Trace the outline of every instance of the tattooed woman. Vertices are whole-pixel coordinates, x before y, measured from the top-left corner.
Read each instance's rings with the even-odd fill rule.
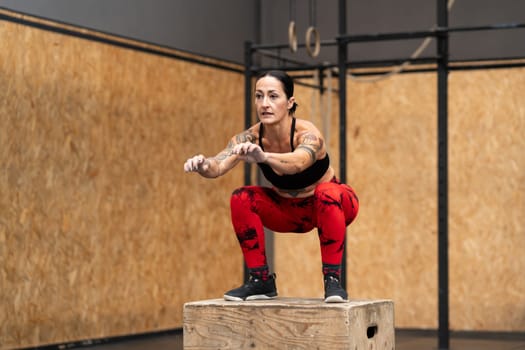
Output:
[[[283,71],[268,71],[257,77],[255,89],[255,105],[259,121],[247,130],[231,138],[226,148],[214,157],[195,156],[187,160],[184,165],[185,172],[195,172],[207,178],[213,178],[223,175],[242,161],[257,164],[273,187],[245,186],[234,191],[230,201],[232,222],[249,272],[249,280],[242,286],[224,293],[224,299],[235,301],[273,298],[277,296],[275,274],[269,272],[265,251],[264,226],[273,231],[305,233],[317,227],[320,244],[325,293],[325,302],[347,302],[348,296],[340,282],[341,266],[346,228],[358,214],[358,199],[351,187],[338,181],[330,164],[323,137],[320,132],[311,122],[295,117],[296,104],[294,94],[294,84],[292,78]]]

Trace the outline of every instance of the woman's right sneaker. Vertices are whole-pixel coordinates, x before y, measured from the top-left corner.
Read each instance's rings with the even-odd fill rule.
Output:
[[[276,277],[274,273],[268,275],[268,279],[265,281],[257,277],[250,275],[249,280],[242,286],[238,288],[230,290],[224,294],[224,299],[230,301],[258,300],[263,299],[272,299],[277,297],[277,291],[275,281]]]
[[[324,301],[327,303],[339,303],[348,301],[348,296],[347,292],[343,289],[341,285],[338,277],[334,274],[329,273],[324,276],[325,297]]]

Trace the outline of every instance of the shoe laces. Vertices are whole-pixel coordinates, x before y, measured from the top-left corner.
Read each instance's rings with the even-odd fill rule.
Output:
[[[246,287],[253,286],[257,284],[263,283],[264,282],[261,278],[257,276],[249,275],[248,281],[245,284]]]
[[[327,274],[329,275],[326,275],[324,280],[325,282],[325,289],[336,289],[340,288],[340,283],[339,279],[335,276],[331,274]]]

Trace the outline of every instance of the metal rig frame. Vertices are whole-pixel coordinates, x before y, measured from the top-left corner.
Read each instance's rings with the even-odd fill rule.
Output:
[[[271,53],[271,50],[289,48],[288,44],[269,45],[246,42],[244,47],[245,103],[245,128],[250,127],[252,122],[252,78],[260,72],[271,69],[279,69],[287,71],[300,71],[331,68],[337,68],[338,72],[340,169],[339,179],[345,183],[347,179],[346,165],[347,145],[346,139],[347,125],[347,103],[346,99],[347,89],[347,75],[349,67],[383,67],[407,61],[422,64],[436,64],[435,68],[414,69],[407,72],[422,72],[435,71],[437,75],[437,107],[438,169],[438,349],[449,349],[450,343],[449,314],[449,270],[448,247],[448,73],[452,70],[461,70],[516,67],[525,66],[525,62],[511,63],[494,63],[471,65],[451,65],[449,58],[449,34],[458,32],[500,30],[519,28],[525,28],[525,23],[515,24],[504,24],[470,27],[448,27],[448,17],[447,0],[436,0],[437,8],[437,29],[422,31],[356,35],[347,35],[346,11],[347,0],[338,0],[338,28],[339,34],[334,40],[321,42],[321,46],[338,46],[338,62],[334,64],[310,65],[290,60]],[[437,40],[437,52],[435,57],[413,59],[372,61],[348,63],[348,45],[353,43],[423,38],[432,37]],[[284,62],[293,62],[296,66],[259,67],[255,65],[253,56],[256,52]],[[341,282],[346,288],[346,248],[343,257]],[[247,185],[251,183],[251,167],[246,163],[244,181]],[[317,88],[323,91],[322,83]],[[381,74],[377,72],[363,74]],[[304,43],[297,47],[305,47]]]

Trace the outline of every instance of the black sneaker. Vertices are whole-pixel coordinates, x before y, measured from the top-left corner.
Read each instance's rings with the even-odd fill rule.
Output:
[[[229,291],[224,294],[224,299],[230,301],[256,300],[265,299],[274,299],[277,295],[277,291],[275,281],[276,276],[273,273],[268,276],[268,280],[264,281],[251,275],[250,276],[248,281],[242,286],[238,288]]]
[[[324,275],[325,299],[325,303],[339,303],[348,301],[348,295],[346,291],[341,287],[339,279],[335,275],[331,274]]]

